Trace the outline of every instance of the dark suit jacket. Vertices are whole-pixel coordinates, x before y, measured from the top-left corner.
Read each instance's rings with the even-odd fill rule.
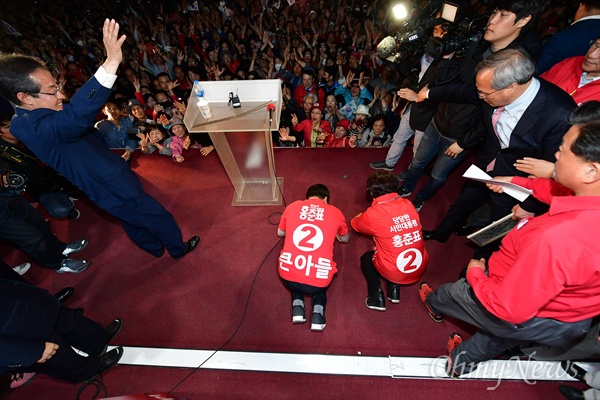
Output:
[[[58,112],[50,109],[38,109],[30,111],[17,107],[16,114],[11,123],[11,132],[43,161],[74,183],[92,200],[102,208],[108,209],[122,205],[130,199],[139,197],[142,193],[141,183],[123,159],[106,148],[95,136],[88,133],[99,111],[111,95],[111,90],[103,87],[93,76],[71,99],[70,103],[64,105],[63,110]]]
[[[555,34],[544,44],[537,66],[538,74],[544,73],[557,63],[567,58],[586,54],[589,48],[590,41],[600,37],[600,19],[591,19],[587,20],[582,20],[575,23],[566,29]]]
[[[572,111],[576,108],[576,104],[568,94],[553,84],[540,79],[540,88],[536,96],[517,124],[511,135],[509,145],[506,149],[501,149],[500,144],[491,124],[491,117],[494,109],[484,102],[482,108],[484,122],[487,135],[483,150],[477,162],[478,166],[484,170],[492,160],[496,159],[491,176],[528,176],[526,174],[517,170],[514,166],[515,161],[524,157],[531,157],[555,162],[555,154],[570,126],[567,120]],[[501,195],[493,194],[493,200],[499,204],[504,203],[503,199],[508,200],[507,195]],[[523,209],[534,212],[533,207],[528,208],[526,203],[532,201],[528,198],[523,205]]]
[[[50,337],[58,317],[60,306],[58,300],[47,291],[28,284],[0,278],[0,350],[0,373],[23,366],[33,365],[42,355],[45,348],[46,339]]]
[[[413,130],[425,131],[425,130],[435,114],[437,106],[437,103],[427,100],[420,102],[416,102],[411,105],[410,126]],[[414,89],[417,93],[426,85],[432,83],[435,79],[437,72],[441,65],[445,64],[446,60],[434,60],[426,71],[423,76]]]

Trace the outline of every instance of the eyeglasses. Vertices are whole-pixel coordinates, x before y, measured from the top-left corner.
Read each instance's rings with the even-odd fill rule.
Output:
[[[30,93],[33,94],[41,94],[45,95],[56,96],[56,94],[62,90],[62,84],[58,84],[53,92],[40,92],[42,91],[35,93]]]
[[[480,98],[488,97],[489,96],[493,94],[502,90],[506,89],[508,87],[505,87],[491,92],[487,92],[477,91]]]

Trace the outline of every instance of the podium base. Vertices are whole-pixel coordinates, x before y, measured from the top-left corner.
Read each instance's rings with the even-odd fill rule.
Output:
[[[266,181],[262,180],[256,181],[252,181],[248,180],[244,181],[242,188],[241,193],[234,193],[234,197],[231,206],[273,206],[282,204],[284,179],[283,177],[277,177],[277,187],[273,189],[271,181]]]

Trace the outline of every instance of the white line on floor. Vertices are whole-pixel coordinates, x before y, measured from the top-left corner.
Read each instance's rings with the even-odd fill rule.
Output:
[[[207,361],[214,351],[206,350],[136,347],[124,347],[124,354],[119,364],[149,366],[184,368],[196,368],[203,363],[201,369],[214,369],[248,371],[279,372],[340,375],[373,376],[403,378],[423,378],[450,379],[445,373],[446,357],[433,358],[429,357],[390,357],[308,354],[218,351]],[[493,360],[480,364],[476,370],[461,377],[467,379],[504,380],[522,380],[527,382],[544,381],[574,381],[560,368],[560,362],[525,360]],[[587,370],[600,370],[600,363],[577,363]]]

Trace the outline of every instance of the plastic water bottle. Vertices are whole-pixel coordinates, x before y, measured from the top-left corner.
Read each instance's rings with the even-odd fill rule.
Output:
[[[204,118],[210,118],[212,116],[208,101],[205,96],[204,90],[200,86],[198,81],[194,81],[194,88],[196,89],[197,97],[197,105],[201,112]]]

